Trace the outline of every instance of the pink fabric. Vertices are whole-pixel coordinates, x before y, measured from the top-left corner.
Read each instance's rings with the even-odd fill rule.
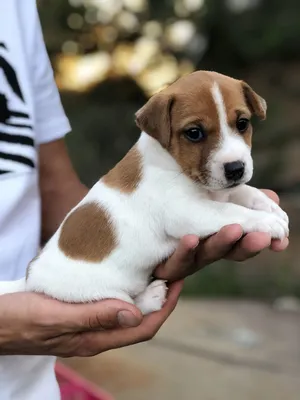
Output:
[[[62,364],[58,362],[56,365],[56,374],[57,378],[60,388],[62,400],[114,400],[113,397],[101,389],[98,388],[80,376],[74,371]]]

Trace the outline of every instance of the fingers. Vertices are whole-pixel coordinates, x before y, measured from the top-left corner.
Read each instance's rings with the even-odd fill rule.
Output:
[[[266,189],[262,189],[260,190],[264,193],[270,198],[277,204],[279,205],[280,201],[279,197],[274,191]]]
[[[101,352],[134,344],[152,339],[175,308],[183,285],[183,281],[179,281],[170,285],[167,300],[162,310],[150,314],[145,316],[141,324],[136,327],[125,329],[119,329],[108,331],[83,333],[81,336],[81,343],[78,349],[79,356],[89,356],[101,353]]]
[[[223,257],[231,250],[234,245],[242,236],[242,228],[238,225],[234,224],[223,228],[216,234],[205,240],[201,241],[195,249],[198,241],[197,237],[192,235],[185,236],[181,241],[178,248],[170,259],[163,265],[159,266],[155,272],[155,276],[170,281],[175,281],[183,278],[193,273],[207,265]]]
[[[177,304],[183,285],[183,281],[178,281],[169,285],[168,294],[167,300],[163,307],[160,311],[152,313],[144,317],[144,319],[141,325],[137,327],[132,329],[136,334],[136,342],[140,342],[142,338],[142,340],[148,340],[153,338],[163,324],[174,310]],[[128,340],[130,340],[130,334],[128,329]]]
[[[158,266],[154,273],[155,277],[161,279],[165,279],[169,281],[175,281],[181,279],[186,276],[186,271],[194,262],[197,247],[199,243],[199,238],[194,235],[186,235],[180,242],[178,247],[172,256],[165,263]]]
[[[277,240],[279,239],[273,240],[272,239],[271,245],[270,247],[272,251],[279,252],[283,251],[287,248],[289,244],[289,239],[287,238],[282,239],[284,240]]]
[[[224,257],[240,239],[243,233],[241,226],[236,224],[232,224],[224,227],[216,234],[201,243],[197,251],[197,262],[198,268],[203,268],[204,266],[209,264]]]
[[[247,235],[234,246],[232,250],[227,253],[226,259],[230,259],[236,261],[243,261],[253,257],[259,253],[264,249],[269,248],[274,251],[279,252],[285,250],[288,246],[289,242],[288,238],[281,240],[272,240],[268,234],[262,233],[251,233]],[[262,189],[262,193],[263,192],[276,203],[279,205],[280,201],[279,196],[274,192],[270,190]]]
[[[288,245],[288,240],[287,238],[282,241],[276,240],[271,241],[270,235],[263,233],[251,233],[242,238],[242,231],[240,225],[230,225],[232,226],[227,226],[221,229],[220,232],[210,238],[201,246],[201,242],[197,254],[199,257],[198,265],[200,266],[202,262],[206,265],[222,258],[230,259],[236,261],[243,261],[254,256],[263,250],[270,247],[274,251],[283,251]],[[273,191],[264,189],[263,192],[275,202],[279,205],[279,196]],[[238,233],[240,233],[240,237],[238,237]]]
[[[228,252],[225,258],[235,261],[243,261],[253,257],[263,250],[271,245],[271,238],[269,234],[257,232],[255,233],[250,233],[248,234],[234,246],[232,250]]]

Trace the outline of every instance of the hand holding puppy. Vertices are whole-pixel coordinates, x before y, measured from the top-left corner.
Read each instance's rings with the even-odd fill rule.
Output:
[[[64,357],[79,356],[83,357],[98,354],[105,351],[130,345],[151,339],[157,332],[175,308],[182,286],[182,282],[178,282],[169,286],[167,301],[162,309],[143,318],[139,309],[132,305],[118,300],[105,300],[90,304],[71,304],[63,303],[36,293],[18,293],[3,295],[0,299],[0,313],[1,317],[0,336],[0,355],[54,355]]]
[[[175,252],[166,263],[162,264],[156,269],[155,276],[161,279],[173,281],[184,278],[194,273],[208,265],[223,258],[230,259],[234,261],[243,261],[253,257],[264,249],[269,248],[273,251],[278,252],[284,251],[288,246],[289,242],[288,238],[281,240],[276,239],[272,240],[269,234],[258,232],[248,234],[242,238],[243,231],[239,225],[234,224],[223,228],[216,234],[205,240],[199,242],[199,238],[194,235],[189,235],[183,238]],[[276,193],[269,190],[263,190],[264,193],[277,204],[279,204],[279,198]]]
[[[0,312],[3,317],[0,332],[0,355],[22,354],[39,355],[45,354],[64,357],[77,356],[91,356],[112,349],[134,344],[148,340],[154,337],[176,306],[182,287],[182,280],[169,286],[167,301],[162,310],[148,315],[143,318],[139,309],[131,304],[117,300],[105,300],[91,304],[69,304],[60,302],[35,293],[19,293],[3,295],[0,299]],[[189,275],[222,258],[227,258],[237,261],[241,261],[254,256],[264,249],[269,247],[274,251],[283,251],[288,245],[288,238],[282,241],[272,240],[268,234],[260,233],[250,233],[241,239],[242,232],[239,224],[223,227],[220,232],[207,239],[199,242],[199,237],[192,235],[187,236],[182,239],[178,248],[166,263],[157,267],[156,276],[173,281]],[[278,204],[280,199],[274,192],[263,191]]]

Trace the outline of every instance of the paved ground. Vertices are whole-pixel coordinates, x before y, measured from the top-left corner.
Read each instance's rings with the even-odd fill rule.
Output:
[[[300,400],[300,313],[276,311],[267,305],[255,302],[217,301],[184,301],[180,303],[176,311],[156,338],[151,342],[111,352],[88,359],[69,359],[66,363],[113,394],[117,400],[241,400]]]

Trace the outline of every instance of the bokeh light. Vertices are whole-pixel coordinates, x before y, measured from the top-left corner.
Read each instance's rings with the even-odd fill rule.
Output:
[[[205,48],[205,40],[197,33],[196,28],[192,20],[183,17],[199,11],[204,6],[205,0],[176,0],[174,4],[175,12],[179,10],[177,19],[162,21],[154,19],[149,19],[149,0],[68,0],[74,11],[68,16],[67,21],[69,28],[75,31],[82,31],[79,37],[72,40],[67,40],[62,46],[62,52],[56,59],[57,81],[61,90],[83,91],[100,82],[108,76],[130,76],[138,83],[149,96],[183,74],[191,72],[194,68],[192,59],[194,52],[201,53]],[[183,56],[179,59],[173,56],[173,52],[181,52]],[[79,7],[84,8],[83,14],[79,14]],[[92,56],[85,54],[95,52]],[[99,66],[102,61],[103,67]]]

